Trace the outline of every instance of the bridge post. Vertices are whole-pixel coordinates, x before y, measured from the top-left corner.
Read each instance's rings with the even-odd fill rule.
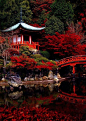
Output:
[[[73,92],[75,95],[75,83],[73,86]]]
[[[73,74],[75,74],[75,65],[71,66],[73,67]]]
[[[73,78],[73,92],[75,95],[75,78]]]
[[[72,79],[73,83],[73,92],[75,95],[75,65],[77,64],[71,64],[71,65],[73,68],[73,81]]]

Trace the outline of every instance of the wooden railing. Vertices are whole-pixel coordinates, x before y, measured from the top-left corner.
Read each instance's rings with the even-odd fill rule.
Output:
[[[65,58],[62,59],[57,62],[58,67],[59,66],[64,65],[70,63],[82,62],[86,62],[86,55],[75,55],[77,56],[72,56]]]
[[[22,45],[26,45],[30,47],[29,48],[37,49],[36,48],[36,46],[40,46],[38,42],[32,42],[30,45],[29,41],[25,41],[27,42],[23,41],[25,42],[21,43],[23,42],[11,43],[12,48],[14,46]]]
[[[60,96],[63,100],[73,103],[79,103],[86,104],[86,96],[80,96],[75,94],[71,94],[63,92],[60,90]]]

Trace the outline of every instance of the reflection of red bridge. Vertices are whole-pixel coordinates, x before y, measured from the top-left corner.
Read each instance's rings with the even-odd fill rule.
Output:
[[[72,103],[85,104],[86,104],[86,96],[77,96],[79,95],[72,93],[74,94],[71,94],[63,92],[60,90],[60,97],[64,100]]]
[[[58,67],[62,67],[67,66],[69,65],[73,67],[73,75],[75,72],[75,68],[76,64],[82,64],[86,65],[86,55],[78,55],[76,56],[72,56],[65,58],[62,59],[57,62]],[[86,96],[78,96],[75,92],[75,82],[73,85],[73,93],[71,94],[65,93],[61,91],[60,92],[60,97],[66,101],[74,103],[81,103],[86,104]]]
[[[60,67],[68,66],[69,65],[73,67],[73,73],[75,73],[75,68],[76,64],[86,64],[86,55],[79,55],[75,56],[72,56],[65,58],[62,59],[57,62],[57,65]]]

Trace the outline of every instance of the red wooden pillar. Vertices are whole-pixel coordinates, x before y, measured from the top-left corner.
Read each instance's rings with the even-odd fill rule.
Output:
[[[75,93],[75,83],[73,86],[73,93]]]
[[[74,76],[73,78],[73,92],[75,95],[75,78]],[[73,77],[74,75],[75,73],[75,65],[77,64],[71,64],[71,65],[73,68],[72,72],[73,70]]]
[[[73,74],[75,74],[75,65],[73,65]],[[75,93],[75,84],[73,84],[73,93]]]
[[[76,64],[70,64],[71,67],[72,65],[73,69],[72,70],[73,74],[75,74],[75,68]]]
[[[75,74],[75,65],[73,65],[73,74]]]
[[[16,44],[16,48],[17,50],[17,46]]]

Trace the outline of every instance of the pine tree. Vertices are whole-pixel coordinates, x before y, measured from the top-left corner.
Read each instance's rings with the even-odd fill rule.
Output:
[[[23,0],[20,4],[20,5],[22,8],[22,13],[23,11],[22,18],[26,23],[31,22],[32,18],[32,12],[31,12],[28,0]]]
[[[2,0],[1,1],[2,3],[2,5],[0,5],[1,6],[0,11],[0,29],[4,29],[2,28],[6,29],[6,28],[11,26],[19,22],[20,20],[20,9],[22,6],[22,12],[23,16],[22,14],[23,21],[27,23],[30,22],[31,22],[32,14],[31,9],[30,11],[29,1],[27,0],[8,0],[4,2],[2,2]]]
[[[72,21],[74,14],[74,12],[71,4],[69,3],[71,2],[66,2],[66,0],[56,0],[54,1],[56,2],[52,3],[51,8],[50,16],[54,15],[54,16],[58,18],[63,22],[65,23],[68,22]]]
[[[46,28],[45,27],[46,34],[54,35],[55,33],[56,32],[63,33],[64,29],[64,23],[58,18],[56,18],[53,14],[53,17],[52,15],[46,23],[45,22]]]

